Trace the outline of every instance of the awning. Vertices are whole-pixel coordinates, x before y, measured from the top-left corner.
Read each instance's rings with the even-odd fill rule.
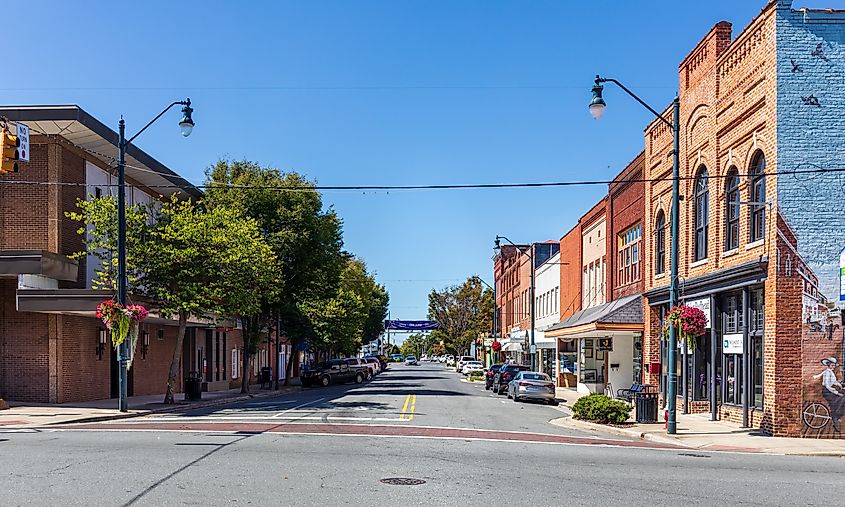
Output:
[[[509,343],[506,343],[503,345],[501,350],[507,352],[522,352],[523,348],[522,349],[522,344],[517,342],[513,342]]]
[[[37,275],[56,280],[73,281],[77,280],[78,262],[61,255],[42,250],[1,250],[0,255],[0,275],[15,275],[26,274]]]
[[[114,293],[110,291],[87,289],[16,289],[16,309],[20,312],[46,313],[70,315],[89,317],[96,317],[96,307],[100,302],[114,297]],[[129,295],[132,302],[143,304],[151,311],[145,322],[153,324],[177,325],[179,320],[174,316],[165,316],[158,313],[153,302],[146,298]],[[222,326],[236,328],[238,323],[227,320],[220,322],[210,318],[201,318],[190,316],[187,323],[188,327],[201,327],[205,328]]]
[[[545,336],[555,338],[605,336],[612,332],[634,332],[643,330],[643,312],[641,295],[632,295],[605,304],[588,308],[574,314],[568,318],[551,326],[545,332]]]
[[[556,340],[554,337],[546,336],[545,331],[535,331],[534,343],[537,349],[556,349]]]

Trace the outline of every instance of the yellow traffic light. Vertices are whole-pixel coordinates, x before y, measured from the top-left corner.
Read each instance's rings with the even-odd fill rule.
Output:
[[[4,129],[0,135],[0,142],[2,142],[2,161],[0,161],[0,174],[3,174],[11,172],[18,172],[18,167],[19,153],[18,149],[20,142],[17,136],[11,133],[8,129]]]

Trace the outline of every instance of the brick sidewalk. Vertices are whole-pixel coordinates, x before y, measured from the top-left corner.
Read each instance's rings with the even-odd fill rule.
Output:
[[[10,403],[11,409],[0,411],[0,430],[11,428],[31,428],[59,424],[103,421],[143,416],[148,414],[174,412],[218,405],[223,405],[251,399],[278,396],[300,391],[301,386],[282,387],[278,390],[262,390],[252,385],[250,394],[241,394],[239,389],[202,393],[203,400],[191,402],[184,401],[184,393],[176,393],[176,405],[163,405],[164,394],[145,396],[129,397],[129,412],[122,413],[117,408],[117,399],[110,399],[64,404],[22,404]]]

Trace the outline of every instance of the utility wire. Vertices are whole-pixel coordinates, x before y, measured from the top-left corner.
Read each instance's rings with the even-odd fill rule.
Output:
[[[357,191],[378,190],[385,191],[408,190],[466,190],[489,189],[538,188],[582,186],[650,182],[672,181],[670,176],[662,178],[637,178],[618,180],[580,180],[549,182],[536,182],[456,184],[402,185],[325,185],[271,186],[227,184],[214,183],[207,185],[197,185],[189,187],[184,185],[155,185],[150,188],[163,189],[229,189],[291,191],[307,191],[340,190]],[[824,168],[815,166],[811,169],[781,170],[762,174],[762,176],[813,174],[832,174],[845,173],[845,168]],[[73,182],[51,182],[24,180],[1,180],[0,184],[39,185],[52,186],[80,186],[117,187],[119,184],[96,184]],[[722,179],[735,176],[744,177],[759,176],[753,173],[722,175],[708,175],[707,179]],[[684,181],[695,180],[699,176],[681,176],[677,179]]]

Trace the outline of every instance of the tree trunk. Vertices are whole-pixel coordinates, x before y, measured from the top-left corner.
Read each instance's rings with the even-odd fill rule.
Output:
[[[250,342],[249,344],[251,329],[251,323],[249,317],[241,317],[242,336],[243,340],[242,369],[243,373],[241,381],[241,393],[249,393],[249,379],[251,372],[249,368]]]
[[[249,381],[251,373],[250,365],[250,361],[251,355],[248,348],[245,343],[244,349],[242,365],[243,370],[245,373],[242,377],[241,394],[249,394]]]
[[[288,363],[285,374],[285,378],[284,385],[289,386],[291,381],[294,362],[294,358],[296,353],[296,344],[293,338],[288,338],[290,345],[290,354],[288,358]]]
[[[166,391],[164,400],[164,404],[175,404],[174,395],[174,390],[177,377],[179,372],[183,345],[184,338],[186,330],[187,318],[188,316],[186,312],[180,311],[178,315],[178,330],[177,339],[168,375]]]

